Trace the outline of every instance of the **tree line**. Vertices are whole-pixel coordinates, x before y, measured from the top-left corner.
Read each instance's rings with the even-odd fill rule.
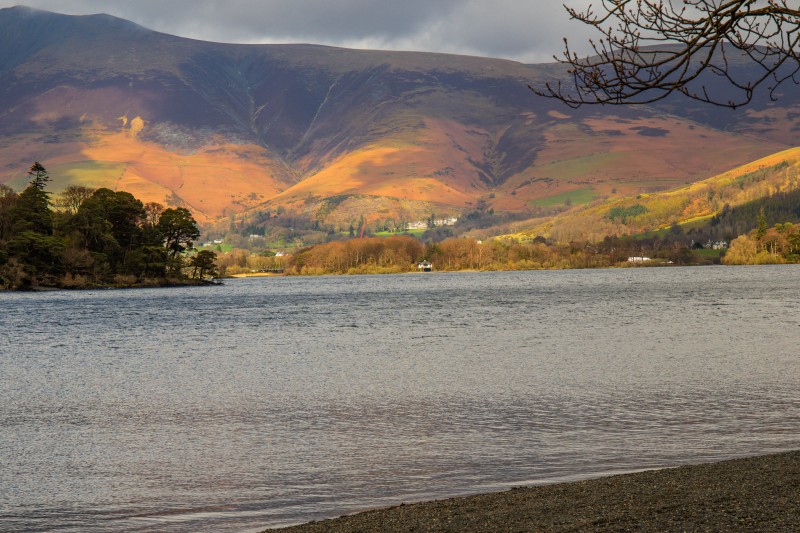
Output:
[[[731,242],[731,247],[724,259],[725,264],[769,264],[796,263],[800,262],[800,224],[794,224],[790,222],[778,223],[771,227],[768,226],[765,210],[762,206],[758,216],[758,227],[746,234],[741,235]]]
[[[411,236],[375,237],[332,242],[305,248],[285,258],[282,264],[286,274],[297,275],[396,273],[417,271],[418,262],[431,261],[436,270],[452,271],[469,270],[519,270],[611,267],[628,264],[628,258],[634,256],[647,256],[653,258],[653,264],[664,263],[681,265],[719,262],[719,258],[710,258],[691,248],[683,239],[671,236],[638,239],[617,237],[609,237],[599,242],[577,241],[569,243],[560,243],[539,237],[529,242],[496,239],[481,241],[468,238],[451,238],[438,242],[423,242]]]
[[[50,179],[48,171],[36,161],[28,172],[30,179],[28,186],[19,193],[5,185],[0,185],[0,287],[7,289],[23,289],[35,287],[77,288],[103,286],[160,285],[184,283],[191,279],[200,280],[214,271],[215,253],[203,250],[189,258],[184,255],[200,234],[197,222],[186,208],[167,208],[155,202],[144,204],[128,192],[73,186],[67,187],[55,201],[46,189]]]

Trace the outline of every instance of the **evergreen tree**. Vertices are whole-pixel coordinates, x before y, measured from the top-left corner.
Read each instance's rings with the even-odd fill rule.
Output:
[[[147,245],[136,248],[127,255],[125,265],[125,273],[135,275],[141,280],[145,278],[163,278],[166,274],[166,267],[168,262],[167,253],[163,246],[155,246]]]
[[[31,231],[25,231],[15,236],[8,244],[10,254],[17,259],[34,278],[42,278],[50,276],[56,276],[62,273],[62,257],[64,250],[63,241],[57,237],[45,235]]]
[[[27,173],[31,178],[30,185],[43,192],[47,184],[51,179],[44,166],[42,166],[39,162],[35,162],[31,167]]]
[[[13,221],[12,214],[18,199],[18,195],[8,186],[0,184],[0,247],[2,247],[2,243],[10,238],[12,234]]]
[[[207,273],[213,276],[216,275],[216,271],[215,264],[217,256],[214,252],[207,250],[201,250],[189,261],[189,266],[194,268],[192,278],[203,279]]]
[[[41,164],[36,161],[27,174],[32,177],[27,188],[19,196],[12,214],[13,224],[12,233],[16,235],[25,231],[31,231],[45,235],[53,235],[53,215],[50,206],[50,193],[44,190],[50,179],[47,172]]]
[[[767,231],[767,225],[764,207],[762,206],[759,211],[758,218],[758,225],[756,235],[757,239],[762,239],[766,235]]]
[[[157,228],[163,239],[164,247],[169,257],[170,269],[174,274],[179,274],[183,264],[179,255],[193,246],[193,241],[200,237],[200,231],[194,218],[187,209],[178,207],[164,210],[160,217]]]

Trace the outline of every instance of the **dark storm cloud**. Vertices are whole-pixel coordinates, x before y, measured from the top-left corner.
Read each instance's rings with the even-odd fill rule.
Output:
[[[246,43],[276,43],[303,42],[348,47],[443,52],[508,58],[524,61],[546,61],[561,50],[561,38],[568,35],[575,44],[583,44],[588,37],[585,28],[569,20],[560,1],[547,0],[405,0],[401,2],[394,0],[222,0],[27,0],[28,6],[69,14],[106,13],[131,20],[149,28],[168,33],[205,40]],[[580,7],[588,4],[590,0],[570,0],[570,5]],[[15,5],[13,1],[0,0],[0,7]]]

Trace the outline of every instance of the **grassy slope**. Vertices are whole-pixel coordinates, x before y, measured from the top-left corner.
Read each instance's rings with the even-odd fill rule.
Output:
[[[534,164],[512,177],[497,190],[496,208],[514,208],[516,202],[523,201],[531,205],[559,205],[569,197],[573,204],[587,202],[593,197],[607,197],[646,193],[677,187],[716,173],[737,164],[743,164],[786,147],[761,139],[732,135],[674,117],[639,116],[634,118],[618,115],[576,117],[562,114],[548,124],[545,135],[545,143]]]
[[[800,188],[800,147],[782,151],[741,166],[712,178],[667,191],[596,202],[589,205],[575,208],[548,221],[507,236],[518,239],[529,239],[538,235],[551,237],[561,241],[585,239],[598,240],[608,235],[635,234],[667,228],[674,222],[688,227],[720,212],[726,204],[732,208],[780,192],[792,191]],[[627,217],[623,224],[620,216],[612,217],[613,213],[636,212],[642,208],[646,211]]]
[[[32,150],[28,160],[39,159],[45,164],[53,180],[49,190],[58,193],[70,184],[127,191],[145,202],[155,201],[163,204],[189,207],[201,222],[221,217],[230,212],[242,211],[276,195],[291,185],[291,174],[265,148],[255,145],[229,144],[207,145],[190,153],[172,151],[158,144],[141,140],[131,133],[130,128],[114,131],[90,126],[79,132],[84,142],[71,144],[60,153],[54,153],[49,157],[37,157],[41,144],[23,139],[16,147],[26,146]],[[30,163],[21,165],[6,175],[8,184],[17,189],[23,189],[28,179],[25,173]]]

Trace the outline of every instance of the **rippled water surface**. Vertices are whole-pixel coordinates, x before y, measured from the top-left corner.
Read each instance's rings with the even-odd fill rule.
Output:
[[[772,267],[640,269],[230,280],[223,287],[0,294],[0,531],[250,531],[408,501],[503,489],[507,487],[800,448],[800,306],[800,267]]]

